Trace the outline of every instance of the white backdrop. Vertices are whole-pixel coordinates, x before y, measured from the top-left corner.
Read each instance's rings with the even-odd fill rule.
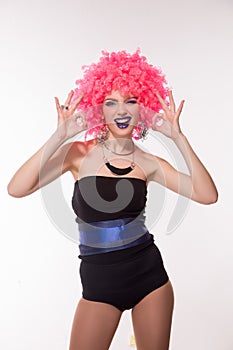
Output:
[[[219,193],[219,200],[215,205],[206,206],[191,202],[182,222],[172,234],[166,234],[167,223],[174,207],[172,200],[177,198],[173,193],[168,193],[163,213],[151,231],[163,256],[164,262],[175,291],[175,303],[170,350],[233,350],[232,326],[233,322],[232,239],[232,175],[230,164],[232,143],[233,13],[233,4],[231,0],[159,1],[93,0],[77,1],[73,0],[1,1],[0,33],[1,37],[1,173],[1,251],[0,348],[6,350],[61,350],[68,349],[71,326],[76,305],[81,296],[81,286],[78,273],[79,264],[77,243],[66,237],[51,220],[41,199],[41,193],[37,192],[28,197],[16,199],[8,195],[6,187],[16,169],[43,145],[56,128],[56,114],[53,96],[59,96],[63,101],[70,89],[75,87],[75,80],[81,76],[81,66],[97,60],[102,49],[110,51],[125,50],[133,52],[139,47],[151,63],[162,67],[173,90],[177,103],[184,98],[186,102],[181,121],[182,130],[216,182]],[[129,340],[132,330],[130,311],[126,311],[123,315],[118,329],[110,350],[129,349]],[[72,196],[73,180],[70,174],[65,174],[63,179],[68,196],[67,204]],[[160,143],[150,138],[145,145],[159,155],[164,152]]]

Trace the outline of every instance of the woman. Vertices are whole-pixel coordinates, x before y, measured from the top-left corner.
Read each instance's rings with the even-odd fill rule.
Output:
[[[180,127],[179,120],[184,101],[176,108],[172,93],[167,87],[165,78],[161,70],[147,63],[146,59],[137,51],[131,55],[123,51],[109,54],[105,52],[98,63],[85,68],[84,78],[77,81],[78,89],[70,92],[64,106],[55,98],[58,115],[58,127],[50,138],[14,175],[8,186],[9,194],[16,197],[22,197],[30,194],[49,183],[65,172],[70,171],[75,179],[72,203],[79,229],[80,271],[83,292],[74,316],[70,342],[70,350],[104,350],[109,348],[123,311],[132,308],[132,319],[136,342],[137,350],[167,350],[169,346],[174,300],[173,289],[164,265],[160,252],[154,241],[153,235],[149,233],[144,223],[144,214],[148,182],[154,181],[181,195],[203,204],[210,204],[217,201],[217,191],[212,178],[191,147]],[[189,174],[180,173],[164,159],[146,152],[137,146],[133,140],[144,138],[149,127],[171,138],[182,154],[189,170]],[[62,144],[87,128],[85,142],[78,141]]]

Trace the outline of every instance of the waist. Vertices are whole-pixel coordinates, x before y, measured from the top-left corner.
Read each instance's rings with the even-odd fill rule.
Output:
[[[110,251],[124,248],[132,245],[143,236],[148,232],[148,230],[144,223],[144,219],[126,218],[113,220],[88,223],[79,223],[79,232],[80,250],[81,254],[85,252],[85,254],[94,254],[99,251],[100,252]]]
[[[81,244],[90,245],[96,247],[112,247],[121,245],[129,243],[133,240],[137,239],[148,231],[142,219],[123,218],[114,220],[104,221],[88,223],[83,223],[79,224],[79,239]]]
[[[82,249],[82,253],[77,257],[83,261],[88,263],[99,264],[111,264],[121,262],[135,257],[139,254],[150,246],[154,244],[154,238],[152,234],[148,232],[139,239],[132,242],[129,246],[119,247],[110,250],[104,249],[95,249],[97,250],[92,252],[88,251]],[[89,247],[83,246],[87,248]]]

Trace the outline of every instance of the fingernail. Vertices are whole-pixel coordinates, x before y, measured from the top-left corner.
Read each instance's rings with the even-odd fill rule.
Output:
[[[83,125],[83,121],[81,117],[78,117],[76,121],[79,126],[82,126]]]
[[[163,119],[159,117],[160,118],[157,118],[155,123],[156,123],[157,126],[161,126],[163,123]]]

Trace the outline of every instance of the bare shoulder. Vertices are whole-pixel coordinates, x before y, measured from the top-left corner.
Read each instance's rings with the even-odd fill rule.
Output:
[[[70,157],[68,158],[73,159],[86,156],[89,151],[96,145],[96,141],[94,140],[90,140],[85,142],[81,141],[77,141],[70,143],[65,144],[64,146],[66,149],[67,153],[67,157]]]
[[[163,161],[163,159],[158,156],[145,151],[138,147],[137,148],[137,157],[139,161],[144,162],[145,162],[145,164],[148,162],[152,162],[153,160],[153,163],[159,164],[160,161]]]
[[[69,169],[73,174],[75,178],[77,175],[78,170],[83,159],[90,151],[90,150],[96,146],[96,140],[90,140],[85,142],[81,141],[77,141],[70,143],[65,144],[64,146],[66,149],[66,155],[65,160],[68,165],[69,163]]]
[[[152,162],[150,161],[152,161],[156,163],[158,166],[160,163],[167,162],[166,160],[154,154],[147,152],[143,151],[141,148],[137,147],[139,157],[140,157],[146,161]]]
[[[141,167],[143,168],[145,173],[146,173],[148,179],[155,176],[156,173],[166,164],[168,164],[168,162],[164,159],[158,156],[145,151],[140,148],[137,147],[137,159],[140,166]]]

